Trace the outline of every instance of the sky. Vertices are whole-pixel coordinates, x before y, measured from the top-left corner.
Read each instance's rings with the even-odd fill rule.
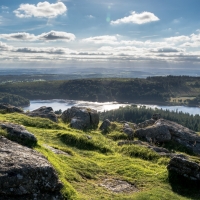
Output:
[[[198,70],[200,65],[200,0],[169,0],[165,1],[157,0],[108,0],[104,1],[96,0],[50,0],[46,1],[32,0],[27,1],[23,0],[0,0],[0,69],[5,69],[11,67],[17,68],[24,67],[28,68],[57,67],[67,68],[81,66],[86,68],[93,67],[116,67],[121,68],[125,67],[141,69],[148,68],[155,70],[163,68],[170,69]]]

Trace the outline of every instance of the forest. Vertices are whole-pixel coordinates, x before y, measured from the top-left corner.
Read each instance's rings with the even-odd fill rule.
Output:
[[[45,81],[23,82],[0,84],[0,92],[4,93],[8,93],[18,95],[31,100],[34,99],[56,99],[60,98],[64,99],[94,101],[104,102],[109,101],[127,102],[138,103],[150,103],[163,104],[161,105],[168,104],[178,103],[180,104],[199,105],[198,95],[200,95],[200,80],[198,77],[180,76],[168,76],[164,77],[149,77],[145,79],[138,78],[130,79],[109,78],[99,79],[82,79],[59,81]],[[181,102],[169,102],[172,97],[183,97],[198,97],[198,98],[193,100],[189,102],[189,99]]]

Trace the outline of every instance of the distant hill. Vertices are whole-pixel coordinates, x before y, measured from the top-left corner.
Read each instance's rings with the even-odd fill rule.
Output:
[[[200,81],[199,77],[179,76],[168,76],[164,77],[149,77],[145,79],[134,78],[134,79],[109,78],[87,79],[81,79],[61,81],[39,81],[29,82],[9,83],[0,85],[0,92],[9,93],[19,95],[29,99],[57,99],[59,98],[76,100],[97,101],[101,102],[112,101],[124,102],[143,103],[151,104],[154,103],[159,104],[163,104],[170,103],[171,97],[197,97],[200,93]],[[188,100],[184,100],[184,101],[176,103],[181,103],[186,104]]]

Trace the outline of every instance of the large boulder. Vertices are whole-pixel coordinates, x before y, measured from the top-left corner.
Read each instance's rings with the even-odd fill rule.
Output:
[[[24,145],[32,146],[36,144],[37,143],[37,139],[33,134],[26,130],[23,126],[11,123],[0,122],[0,128],[6,131],[7,132],[7,136],[8,138],[17,142]]]
[[[111,126],[111,122],[107,119],[103,121],[99,129],[102,131],[108,131],[108,128]]]
[[[192,161],[190,161],[186,159],[181,157],[175,156],[170,161],[167,167],[168,171],[170,172],[174,172],[184,177],[194,181],[200,181],[200,165]]]
[[[77,107],[73,106],[62,113],[61,117],[64,122],[67,122],[71,124],[69,125],[73,128],[82,130],[94,128],[97,128],[99,123],[99,116],[96,110],[84,107]]]
[[[8,113],[12,113],[16,112],[19,113],[23,113],[23,110],[20,108],[13,106],[9,104],[4,103],[0,103],[0,110],[2,110]]]
[[[147,128],[137,129],[135,132],[136,137],[143,139],[150,140],[154,142],[163,142],[174,141],[190,150],[194,153],[200,155],[200,136],[199,136],[193,131],[181,125],[171,121],[163,119],[159,119],[151,126],[145,127]]]
[[[57,116],[56,115],[51,107],[48,107],[45,106],[41,107],[37,109],[27,113],[28,116],[35,117],[47,118],[51,120],[51,121],[58,122]]]
[[[152,125],[154,126],[150,126],[145,128],[137,129],[135,132],[136,137],[138,137],[138,138],[147,140],[149,142],[167,142],[171,140],[171,135],[169,131],[167,126],[163,125],[159,126],[160,125]]]
[[[0,167],[1,171],[0,176],[0,199],[13,200],[23,200],[27,199],[34,200],[42,200],[46,199],[51,200],[59,200],[63,199],[60,190],[62,188],[62,184],[59,182],[58,177],[55,171],[46,158],[37,152],[29,148],[22,146],[7,139],[3,137],[0,137]]]

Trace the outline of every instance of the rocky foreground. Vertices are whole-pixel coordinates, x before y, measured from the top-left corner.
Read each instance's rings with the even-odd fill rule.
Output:
[[[62,186],[54,169],[44,156],[33,150],[24,146],[24,141],[32,142],[33,144],[37,144],[37,139],[33,134],[28,131],[21,125],[5,122],[0,122],[0,128],[4,130],[7,133],[5,135],[8,139],[0,135],[0,199],[13,200],[28,200],[32,199],[37,200],[61,200],[63,198],[60,192]],[[172,142],[182,146],[188,150],[194,155],[199,156],[200,154],[200,136],[193,131],[174,122],[163,119],[159,114],[152,116],[152,119],[144,121],[143,123],[135,124],[127,122],[123,122],[122,132],[123,132],[128,136],[128,140],[125,140],[118,142],[118,146],[125,145],[139,145],[155,152],[161,156],[166,156],[171,158],[171,159],[167,167],[169,173],[174,172],[187,179],[194,181],[200,182],[200,165],[182,154],[177,154],[157,145]],[[81,107],[73,107],[63,112],[61,118],[64,123],[68,123],[72,128],[80,130],[93,129],[97,129],[99,122],[99,117],[97,112],[92,109]],[[55,122],[58,122],[57,115],[55,115],[52,108],[48,107],[42,107],[27,114],[30,116],[47,118]],[[103,134],[108,133],[113,123],[106,119],[99,128]],[[4,111],[11,112],[21,112],[20,109],[10,106],[7,107],[2,107]],[[139,140],[135,141],[133,137],[137,137]],[[19,142],[18,143],[8,140],[9,139]],[[88,137],[90,140],[92,137]]]
[[[37,152],[31,149],[18,144],[7,139],[3,137],[0,137],[0,199],[13,200],[28,200],[32,199],[39,200],[43,200],[47,199],[52,200],[61,200],[62,196],[60,192],[62,185],[59,181],[56,172],[46,158]]]

